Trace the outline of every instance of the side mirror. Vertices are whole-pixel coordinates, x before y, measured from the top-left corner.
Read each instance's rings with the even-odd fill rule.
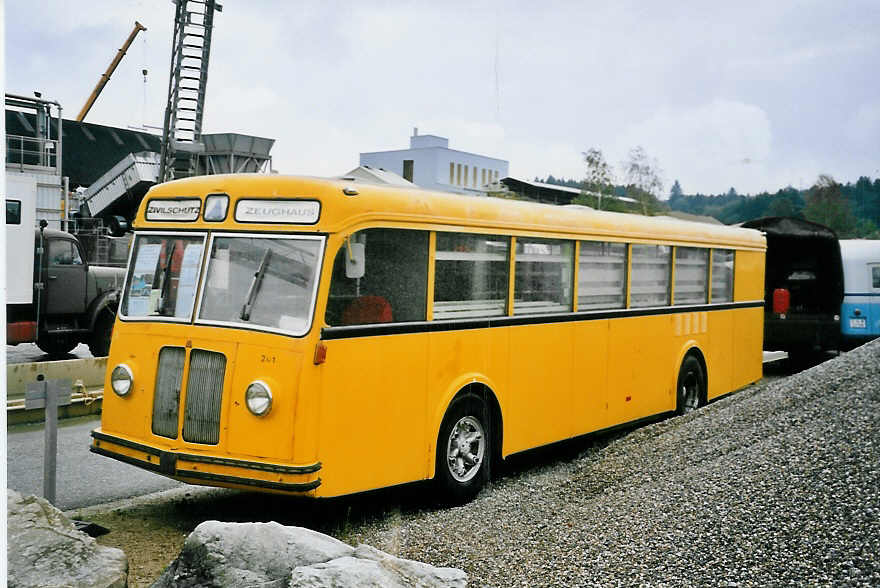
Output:
[[[362,278],[365,273],[365,243],[354,243],[349,241],[346,245],[347,252],[346,255],[345,274],[347,278],[351,279]]]

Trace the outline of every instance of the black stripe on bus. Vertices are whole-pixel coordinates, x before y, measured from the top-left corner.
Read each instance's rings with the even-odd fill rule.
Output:
[[[90,452],[101,455],[160,474],[173,477],[195,479],[241,485],[276,490],[295,492],[303,492],[317,488],[323,482],[320,478],[307,482],[281,482],[244,478],[213,473],[176,469],[172,471],[168,471],[159,464],[143,461],[139,459],[110,451],[100,447],[91,446]]]
[[[291,466],[276,464],[271,464],[237,459],[173,452],[177,459],[184,461],[226,466],[284,474],[308,474],[318,472],[322,467],[321,462],[300,466]],[[93,430],[90,435],[97,440],[115,444],[156,456],[161,456],[163,451],[155,447],[119,438]]]
[[[322,340],[330,340],[374,336],[477,329],[529,325],[600,320],[606,319],[713,311],[747,308],[759,308],[764,306],[764,300],[756,301],[649,308],[641,309],[622,309],[571,313],[506,316],[394,323],[331,327],[322,328],[321,336]]]

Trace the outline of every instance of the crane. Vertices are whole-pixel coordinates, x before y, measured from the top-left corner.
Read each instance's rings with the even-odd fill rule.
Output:
[[[198,155],[204,149],[201,141],[203,113],[214,16],[215,11],[222,12],[222,6],[215,0],[173,0],[176,5],[175,25],[172,46],[172,57],[160,159],[159,182],[196,174]]]
[[[135,25],[133,29],[123,45],[119,50],[107,69],[101,76],[97,84],[83,107],[77,116],[76,121],[82,122],[119,64],[137,35],[141,31],[148,30],[136,20]]]

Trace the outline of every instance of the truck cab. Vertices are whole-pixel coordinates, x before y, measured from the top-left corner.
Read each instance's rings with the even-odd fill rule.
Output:
[[[11,242],[7,246],[18,260],[30,258],[33,270],[30,281],[23,275],[7,275],[7,282],[28,282],[25,287],[33,292],[29,297],[13,300],[7,302],[7,344],[35,342],[40,349],[51,355],[66,354],[81,342],[87,343],[93,355],[102,357],[108,353],[110,338],[124,276],[124,268],[93,266],[87,262],[81,245],[74,235],[57,229],[42,228],[33,230],[33,249],[18,249],[22,244]]]

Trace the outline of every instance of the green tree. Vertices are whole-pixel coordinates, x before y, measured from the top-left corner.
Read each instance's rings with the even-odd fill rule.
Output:
[[[841,187],[830,175],[819,175],[819,177],[815,185],[809,190],[804,211],[804,215],[806,219],[832,228],[840,238],[846,238],[854,236],[856,228],[856,219],[852,211],[851,206],[842,196]]]
[[[607,163],[601,150],[597,148],[591,148],[586,152],[582,153],[586,167],[585,178],[583,182],[583,190],[582,195],[586,195],[591,192],[597,195],[597,200],[596,209],[602,209],[603,198],[613,195],[613,173],[610,167]]]
[[[624,162],[623,167],[627,183],[627,193],[638,201],[643,214],[650,215],[657,213],[661,208],[657,195],[663,186],[660,169],[656,160],[649,157],[643,147],[637,146],[630,151],[628,160]]]
[[[670,191],[670,200],[677,199],[683,197],[683,193],[682,189],[678,180],[676,179],[673,184]]]

